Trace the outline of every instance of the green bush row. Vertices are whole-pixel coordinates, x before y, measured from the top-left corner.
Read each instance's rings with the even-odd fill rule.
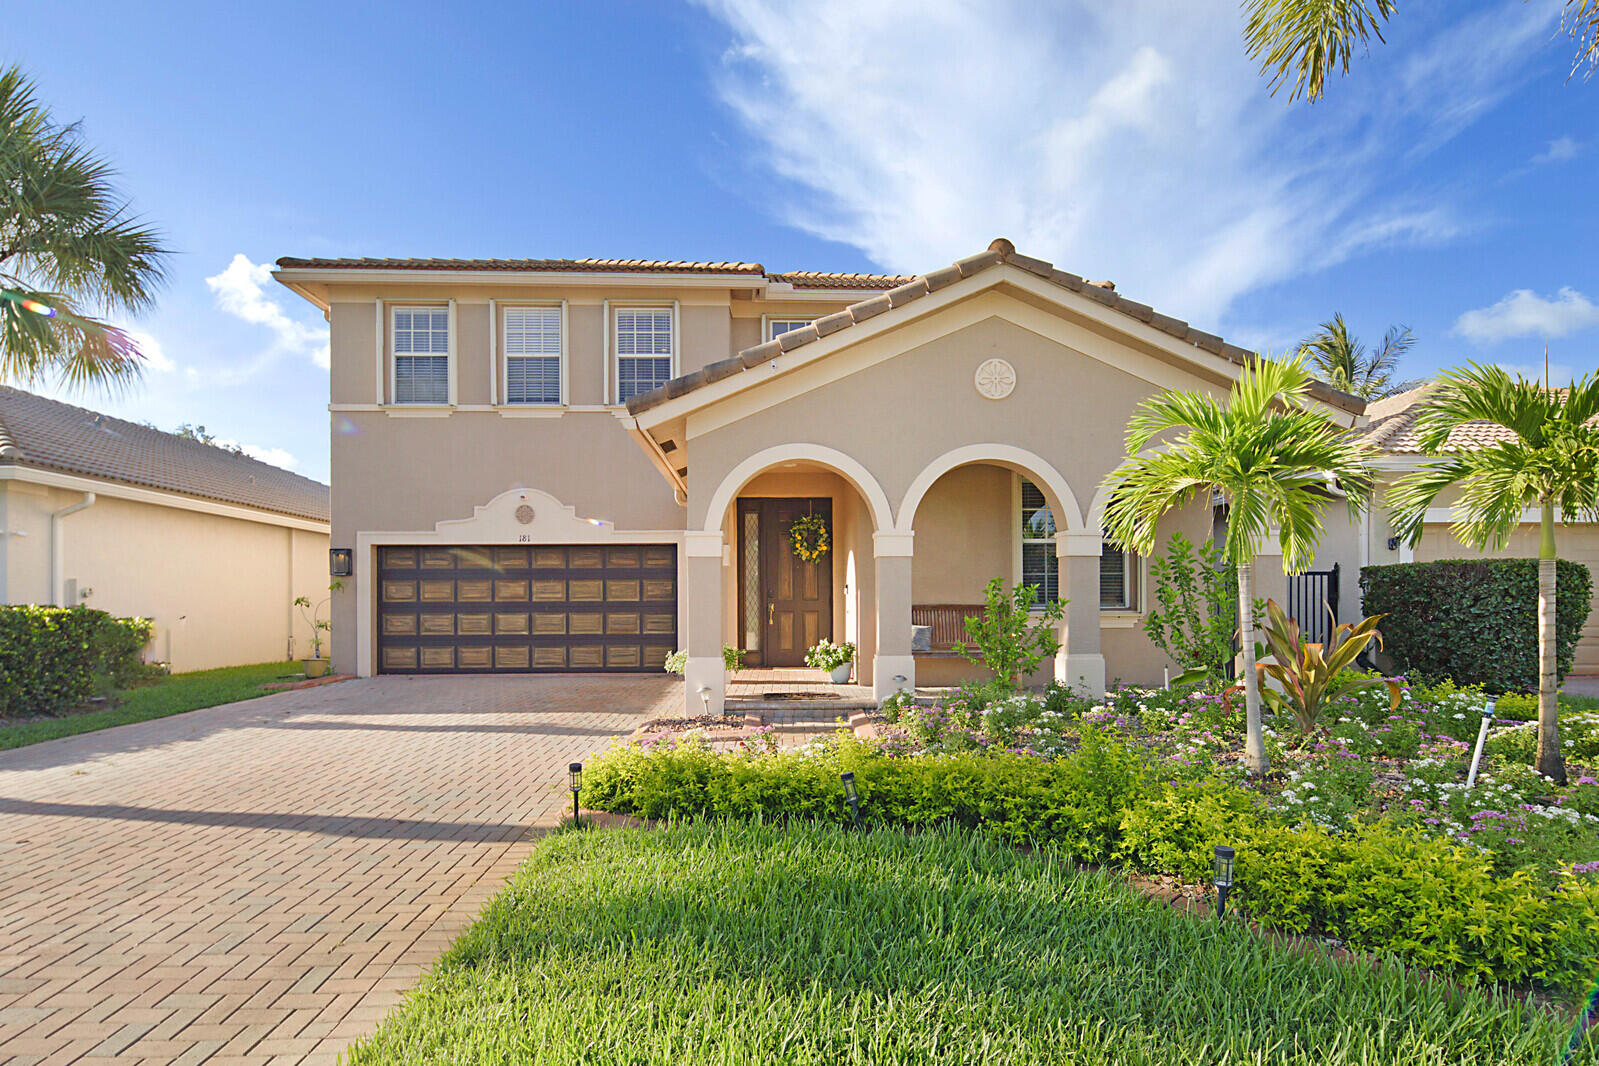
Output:
[[[1488,693],[1537,692],[1538,637],[1537,633],[1538,559],[1490,559],[1364,566],[1360,579],[1366,613],[1386,615],[1381,625],[1385,648],[1398,672],[1431,680],[1450,678],[1462,685],[1479,685]],[[1592,579],[1586,565],[1560,559],[1556,579],[1557,671],[1562,679],[1572,666],[1576,645],[1591,605]]]
[[[1521,874],[1496,879],[1486,855],[1437,839],[1379,824],[1334,835],[1311,825],[1288,825],[1265,813],[1248,792],[1222,781],[1176,786],[1158,779],[1137,754],[1089,729],[1078,752],[1052,761],[1007,753],[892,758],[848,739],[824,754],[785,753],[757,758],[710,752],[687,746],[651,751],[616,747],[586,768],[583,797],[589,807],[645,817],[805,818],[837,823],[850,820],[838,775],[854,771],[864,824],[911,828],[951,823],[980,828],[1014,844],[1057,843],[1081,860],[1209,881],[1213,846],[1227,842],[1237,849],[1238,892],[1252,917],[1274,928],[1336,937],[1354,946],[1468,979],[1538,982],[1569,991],[1584,989],[1599,969],[1599,885],[1569,878],[1551,893]]]
[[[143,618],[115,618],[109,613],[84,607],[62,607],[0,606],[0,717],[14,717],[51,712],[94,695],[98,683],[126,684],[142,673],[141,651],[151,638],[152,623]]]

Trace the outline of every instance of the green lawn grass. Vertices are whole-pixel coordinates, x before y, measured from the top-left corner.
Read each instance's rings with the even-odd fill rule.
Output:
[[[0,724],[0,751],[48,740],[166,716],[267,694],[261,685],[300,673],[298,663],[281,662],[231,667],[165,676],[155,682],[116,692],[111,698],[113,705],[101,710]]]
[[[1136,895],[1107,875],[1075,869],[1048,850],[1025,855],[977,834],[959,831],[855,833],[810,825],[700,824],[655,829],[564,832],[542,842],[510,884],[377,1033],[350,1049],[351,1063],[961,1064],[1081,1063],[1206,1064],[1299,1063],[1332,1066],[1559,1063],[1570,1019],[1491,991],[1458,989],[1402,970],[1271,945],[1237,925],[1189,915]],[[1595,1062],[1591,1043],[1571,1061]]]

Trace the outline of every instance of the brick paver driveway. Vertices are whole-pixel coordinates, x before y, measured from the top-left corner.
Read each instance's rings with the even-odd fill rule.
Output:
[[[529,827],[553,825],[570,802],[565,767],[648,717],[682,705],[669,677],[372,678],[291,692],[0,753],[0,1062],[331,1062],[348,1041],[369,1031],[511,872],[537,836]]]

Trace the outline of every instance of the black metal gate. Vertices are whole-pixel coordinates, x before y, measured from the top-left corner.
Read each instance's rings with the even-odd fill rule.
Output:
[[[1288,577],[1286,612],[1299,622],[1304,641],[1326,643],[1331,637],[1332,626],[1338,621],[1340,572],[1340,566],[1336,563],[1330,570],[1310,571]]]

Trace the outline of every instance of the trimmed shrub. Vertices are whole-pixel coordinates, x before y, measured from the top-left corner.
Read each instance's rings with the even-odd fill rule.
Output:
[[[1538,561],[1534,559],[1489,559],[1365,566],[1360,574],[1365,609],[1370,614],[1386,614],[1381,626],[1386,651],[1399,671],[1426,680],[1450,678],[1462,685],[1478,685],[1490,693],[1537,691],[1537,637]],[[1560,559],[1557,569],[1557,672],[1562,679],[1571,667],[1580,630],[1589,613],[1592,579],[1584,565]]]
[[[583,800],[592,808],[656,818],[682,816],[779,821],[796,818],[843,824],[850,820],[838,774],[853,770],[860,797],[862,825],[915,829],[950,823],[981,829],[1013,845],[1055,844],[1087,863],[1120,862],[1136,870],[1174,874],[1199,883],[1208,880],[1213,847],[1224,842],[1237,847],[1240,902],[1256,919],[1281,930],[1338,937],[1356,948],[1386,954],[1468,980],[1538,982],[1571,992],[1586,989],[1599,965],[1599,884],[1565,877],[1552,891],[1522,871],[1499,877],[1484,852],[1387,824],[1356,824],[1337,834],[1312,824],[1291,824],[1260,809],[1247,791],[1221,782],[1167,785],[1153,779],[1137,753],[1089,729],[1078,752],[1053,761],[1006,753],[896,757],[849,739],[821,753],[787,752],[756,758],[683,745],[673,749],[614,748],[585,767]]]
[[[142,674],[141,651],[151,638],[152,624],[143,618],[116,618],[106,612],[84,607],[0,606],[0,718],[49,713],[93,695],[100,684],[125,685]]]

